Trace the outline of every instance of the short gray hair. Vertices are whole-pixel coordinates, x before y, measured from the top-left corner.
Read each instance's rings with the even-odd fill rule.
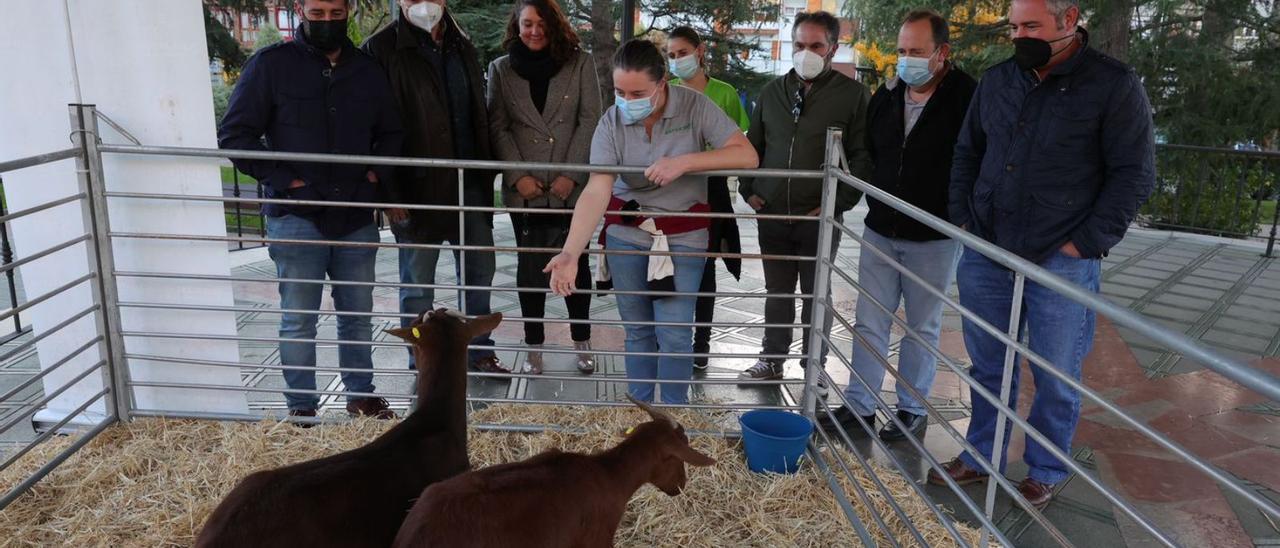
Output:
[[[1075,7],[1079,9],[1079,0],[1045,0],[1046,5],[1050,12],[1053,14],[1059,29],[1065,27],[1065,15],[1068,9]]]

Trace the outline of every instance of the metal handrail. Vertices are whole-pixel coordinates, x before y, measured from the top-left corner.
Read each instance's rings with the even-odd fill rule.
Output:
[[[1212,477],[1220,483],[1257,505],[1259,509],[1280,519],[1280,506],[1268,500],[1220,470],[1156,431],[1144,423],[1134,418],[1083,384],[1058,370],[1049,362],[1015,339],[995,328],[978,315],[961,306],[937,289],[932,287],[917,275],[873,246],[863,246],[864,253],[868,250],[881,256],[881,260],[886,260],[893,268],[960,313],[967,319],[1010,348],[1010,352],[1015,351],[1028,359],[1028,361],[1066,384],[1110,413],[1118,417],[1158,444]],[[985,389],[970,377],[947,357],[926,344],[925,347],[951,369],[976,393],[980,394],[999,410],[1003,405],[999,399],[986,393]],[[1032,264],[1037,273],[1014,270],[1032,280],[1041,275],[1037,282],[1053,289],[1044,279],[1056,280],[1062,284],[1075,288],[1073,284]],[[946,225],[956,231],[954,227],[922,211],[916,210],[924,219],[917,220],[935,221],[939,225]],[[1005,415],[1025,429],[1027,425],[1010,410],[1006,413],[1002,411],[1000,415]],[[1119,307],[1090,293],[1085,292],[1086,296],[1111,308]],[[894,315],[892,320],[918,339],[924,341]],[[1012,265],[1026,261],[1007,252],[1003,253]],[[860,237],[845,227],[837,225],[838,229],[844,230],[847,234],[862,241]],[[982,243],[987,242],[967,233],[963,233],[966,238],[975,239]],[[836,273],[853,283],[846,273],[837,270]],[[1139,317],[1139,324],[1145,325],[1149,320]],[[1045,446],[1052,453],[1056,453],[1057,448]],[[1101,313],[1110,316],[1106,311],[1094,309]],[[1143,526],[1154,532],[1145,522]],[[1176,338],[1186,335],[1174,334]],[[1121,309],[1128,313],[1133,314],[1127,309]],[[880,201],[881,196],[873,196]],[[1092,484],[1090,477],[1085,479]],[[1165,328],[1157,326],[1157,330]],[[1065,463],[1069,466],[1075,463]],[[1247,366],[1237,365],[1248,369]]]
[[[420,167],[501,171],[509,169],[538,170],[555,170],[563,172],[622,174],[643,174],[647,168],[643,166],[611,166],[584,164],[540,162],[510,162],[491,160],[466,160],[362,155],[241,150],[180,147],[100,144],[97,148],[104,153],[262,160],[276,160],[301,162]],[[782,177],[796,179],[822,179],[825,173],[819,170],[755,169],[742,170],[717,170],[693,173],[698,175],[723,176]]]
[[[1204,348],[1182,335],[1155,324],[1126,308],[1118,306],[984,240],[961,230],[838,169],[838,162],[831,161],[829,149],[827,168],[820,171],[762,170],[734,170],[707,172],[707,175],[780,176],[795,178],[825,179],[824,215],[820,218],[789,215],[752,215],[756,219],[821,221],[823,242],[829,235],[844,234],[861,241],[860,237],[832,216],[834,187],[843,184],[851,185],[867,195],[944,234],[1016,273],[1089,308],[1114,319],[1116,323],[1183,355],[1201,362],[1207,367],[1260,394],[1280,401],[1280,379]],[[644,167],[608,166],[593,166],[578,164],[522,163],[335,155],[245,151],[128,145],[110,145],[96,143],[72,149],[0,163],[0,172],[78,156],[104,153],[284,160],[369,165],[398,165],[446,168],[498,170],[516,167],[527,169],[552,169],[562,171],[610,173],[642,173]],[[1118,408],[1087,387],[1053,368],[1051,364],[1009,335],[1000,331],[943,295],[943,300],[1009,347],[1009,353],[1016,351],[1027,357],[1035,366],[1041,367],[1106,410],[1132,425],[1142,434],[1191,463],[1234,491],[1245,496],[1262,511],[1280,518],[1280,512],[1274,504],[1242,492],[1243,487],[1220,471]],[[136,199],[215,201],[226,203],[278,203],[283,204],[364,207],[389,207],[456,212],[466,211],[547,213],[533,208],[502,208],[471,206],[435,206],[266,199],[255,199],[116,192],[106,192],[97,187],[92,198],[105,205],[105,197]],[[129,409],[128,388],[137,387],[279,393],[284,392],[323,395],[353,395],[344,391],[265,388],[213,384],[129,381],[126,374],[119,377],[112,375],[107,380],[111,384],[83,407],[108,395],[114,398],[124,398],[124,409]],[[126,353],[120,347],[115,354],[82,372],[71,384],[83,379],[93,372],[123,365],[114,362],[126,359],[146,360],[240,368],[252,368],[283,371],[291,369],[336,372],[354,371],[349,368],[252,364],[189,359]],[[380,347],[407,347],[406,343],[382,341],[356,341],[203,335],[120,330],[118,326],[113,326],[112,338],[138,337],[304,343],[312,342]],[[745,409],[749,408],[801,410],[813,416],[816,384],[821,380],[834,387],[831,377],[818,368],[808,368],[804,382],[803,402],[798,405],[691,404],[672,407],[719,409]],[[956,370],[960,378],[976,394],[992,403],[1001,417],[1006,417],[1036,440],[1043,436],[994,395],[966,374],[937,348],[926,344],[926,348],[948,367]],[[1172,545],[1172,540],[1155,528],[1107,486],[1078,468],[1064,452],[1048,443],[1045,447],[1057,458],[1075,471],[1163,543]],[[817,271],[826,274],[828,282],[837,277],[859,288],[858,282],[840,269],[834,257],[826,255],[826,246],[819,245],[819,257],[799,257],[740,254],[688,253],[697,256],[783,259],[816,261]],[[472,377],[514,380],[544,380],[568,382],[627,382],[625,377],[599,376],[595,378],[513,373],[470,373]],[[823,344],[810,344],[810,354],[805,356],[783,355],[686,353],[678,354],[591,350],[594,355],[654,355],[700,357],[716,357],[815,358]],[[809,298],[819,305],[814,311],[815,324],[828,314],[852,333],[851,324],[832,306],[821,277],[812,295],[787,296],[791,298]],[[201,236],[186,237],[162,234],[117,233],[104,230],[91,233],[102,238],[92,240],[100,248],[105,241],[107,253],[112,238],[154,237],[172,239],[201,239],[235,241],[257,241],[249,238],[232,239]],[[104,303],[114,307],[165,308],[216,311],[240,311],[246,307],[195,306],[153,303],[123,303],[111,292]],[[358,285],[444,289],[469,288],[508,291],[545,291],[537,288],[501,288],[466,284],[464,279],[458,284],[394,284],[371,282],[349,282]],[[232,281],[238,278],[233,276],[172,275],[161,273],[137,272],[119,272],[111,267],[103,267],[104,278],[114,281],[115,277],[172,277],[176,279],[201,279]],[[950,485],[961,497],[963,502],[982,524],[984,533],[993,533],[996,541],[1008,545],[1009,541],[990,520],[990,508],[984,513],[954,485]],[[513,251],[517,249],[486,246],[370,243],[369,246],[447,249],[462,251]],[[693,384],[743,384],[769,386],[795,385],[801,382],[795,380],[742,382],[731,379],[672,381],[654,378],[655,382]],[[854,379],[866,385],[828,333],[813,328],[813,340],[831,347],[841,365],[850,369]],[[542,405],[571,405],[626,406],[622,402],[537,400],[519,400],[515,403]],[[1227,151],[1177,145],[1160,145],[1173,150],[1228,152],[1239,155],[1266,158],[1280,157],[1280,153],[1251,151]],[[839,439],[833,439],[824,432],[820,433],[821,440],[811,443],[810,450],[816,453],[822,445],[834,447],[841,441],[852,444],[847,432],[840,428]],[[685,212],[636,212],[635,215],[662,216],[741,217],[734,214],[692,214]],[[765,327],[772,324],[674,322],[680,326],[749,327]],[[832,479],[836,471],[821,463],[843,510],[850,512],[852,508]],[[1032,509],[1028,512],[1060,543],[1066,539],[1039,513]],[[377,317],[407,317],[412,315],[393,313],[353,313],[318,311],[329,314]],[[834,453],[836,466],[852,479],[851,469],[840,454]],[[851,522],[864,540],[869,538],[867,530],[855,516],[849,515]],[[745,298],[766,296],[752,293],[709,293],[706,295]],[[932,289],[895,261],[890,260],[896,269],[928,289]],[[504,351],[523,350],[524,348],[496,344],[474,348]],[[919,533],[895,504],[890,506],[916,535],[916,540],[920,542]],[[907,337],[924,340],[899,318],[892,316],[894,322],[907,330]],[[918,448],[934,469],[941,465],[917,442]],[[989,471],[998,471],[999,459],[994,464],[978,455],[981,464]],[[1001,477],[995,482],[1019,499],[1013,486]],[[544,354],[577,353],[574,349],[544,348]],[[558,318],[530,318],[529,322],[552,322],[575,321]],[[74,446],[45,468],[50,469],[74,452]],[[412,395],[370,394],[391,399],[414,399]],[[471,398],[475,402],[508,402],[506,398]],[[856,494],[865,502],[868,493],[855,481]],[[71,283],[77,284],[96,277],[98,270],[91,270],[89,274]],[[253,312],[286,313],[291,312],[283,309],[252,309]],[[97,426],[98,432],[120,415],[114,414]],[[945,518],[943,523],[959,542],[960,537]],[[900,471],[905,472],[898,459],[886,450],[891,462],[897,464]],[[878,406],[887,409],[887,404],[878,394],[874,394]],[[662,292],[625,292],[611,291],[598,294],[651,293],[657,294]],[[889,420],[901,429],[902,423],[890,412]],[[885,523],[876,516],[874,524],[885,531]],[[254,282],[280,282],[275,279],[245,279]],[[954,437],[959,434],[948,424],[945,430]],[[882,253],[872,246],[863,245],[862,250]],[[69,202],[84,197],[83,193],[63,200]],[[883,486],[873,474],[873,483],[884,492]],[[80,317],[101,308],[96,304],[90,310],[81,313]],[[937,411],[922,398],[927,409],[936,415]],[[338,285],[330,280],[305,282]],[[649,255],[655,254],[641,251],[618,253]],[[22,306],[29,307],[42,302],[39,298]],[[91,344],[103,341],[106,335],[101,333]],[[868,463],[855,451],[860,464],[865,467]],[[826,415],[831,415],[831,408],[819,406]],[[62,393],[58,391],[45,398],[45,402]],[[8,504],[15,489],[0,505]],[[37,478],[33,478],[23,485],[28,488]],[[845,404],[849,404],[841,392],[839,399]],[[673,322],[651,322],[655,325],[666,325]],[[392,374],[409,375],[413,372],[403,371]],[[267,242],[287,240],[256,239]],[[327,242],[336,245],[343,245],[347,242]],[[907,389],[920,397],[912,386]],[[618,321],[612,324],[624,325],[630,323]],[[60,249],[78,242],[67,242]],[[872,425],[862,424],[869,432]],[[1026,508],[1025,500],[1016,501]],[[97,227],[107,227],[104,220]],[[16,307],[8,312],[17,312],[20,308]],[[68,417],[59,424],[64,424],[72,417]],[[881,303],[875,302],[882,308],[887,308]]]
[[[259,369],[273,371],[311,371],[321,373],[350,373],[371,374],[371,369],[298,365],[274,365],[174,357],[140,354],[126,354],[126,358],[145,361],[242,369]],[[571,376],[566,375],[519,373],[495,373],[475,371],[467,371],[466,377],[501,380],[531,380],[573,382],[614,383],[624,383],[633,379],[623,376],[598,374]],[[747,380],[723,378],[703,378],[686,380],[664,379],[659,381],[665,384],[768,386],[802,385],[804,381],[799,379],[784,380]],[[406,368],[402,370],[375,370],[376,374],[382,376],[405,376],[414,377],[419,373],[415,370]]]
[[[555,209],[524,207],[509,207],[457,205],[405,204],[389,202],[362,202],[319,200],[305,200],[289,198],[241,198],[218,196],[108,191],[104,196],[116,198],[231,203],[246,203],[330,207],[344,207],[378,209],[403,209],[409,211],[428,211],[454,213],[505,213],[551,215],[573,215],[573,209]],[[734,213],[659,211],[644,210],[640,211],[610,211],[608,215],[630,216],[712,219],[739,219],[743,215]],[[815,216],[754,213],[751,218],[759,220],[773,220],[797,222],[816,222],[820,219]]]
[[[1138,334],[1193,359],[1220,374],[1270,399],[1280,401],[1280,379],[1265,372],[1251,367],[1195,343],[1183,334],[1175,332],[1127,308],[1119,306],[1057,276],[1029,261],[934,216],[876,187],[844,173],[837,173],[839,180],[862,191],[868,196],[961,243],[965,246],[1047,288],[1112,319],[1120,325],[1133,330]]]
[[[115,238],[192,241],[250,242],[339,247],[439,250],[516,253],[520,252],[537,253],[560,253],[560,249],[510,246],[488,246],[459,244],[431,244],[388,242],[358,242],[335,240],[315,240],[226,236],[186,235],[153,233],[113,232],[108,235]],[[816,257],[802,256],[730,253],[593,249],[584,249],[583,254],[597,255],[691,257],[700,258],[728,258],[774,260],[804,262],[814,262]]]
[[[1228,156],[1240,156],[1270,159],[1280,159],[1280,151],[1268,150],[1243,150],[1224,148],[1189,145],[1171,144],[1157,144],[1155,148],[1159,149],[1220,154]]]
[[[413,344],[397,341],[366,341],[331,339],[268,337],[244,337],[236,335],[218,335],[166,332],[154,332],[123,330],[119,333],[124,337],[190,340],[255,342],[270,343],[308,343],[353,346],[412,348]],[[603,356],[679,357],[684,358],[708,357],[749,359],[754,358],[785,360],[807,358],[800,354],[737,353],[725,353],[667,352],[661,351],[645,352],[620,351],[597,349],[592,349],[590,353]],[[472,344],[467,347],[472,350],[488,350],[496,352],[516,352],[526,350],[528,347],[497,344],[489,345]],[[575,349],[563,349],[551,347],[544,347],[539,351],[544,354],[578,354],[582,352]]]
[[[329,396],[377,397],[389,400],[401,400],[414,401],[419,397],[415,394],[382,394],[370,392],[354,392],[350,391],[252,387],[234,385],[141,381],[129,381],[127,386],[138,387],[261,393],[284,393]],[[467,402],[486,403],[505,403],[535,405],[576,405],[590,407],[634,407],[631,403],[623,401],[601,401],[521,399],[516,401],[504,398],[468,397]],[[721,404],[710,403],[666,404],[654,402],[652,406],[687,409],[728,410],[757,409],[798,409],[798,406],[737,403]]]
[[[70,148],[6,161],[0,161],[0,173],[8,172],[54,162],[66,159],[77,157],[81,151],[80,147],[74,147]]]
[[[168,310],[256,313],[261,314],[314,314],[324,316],[340,316],[415,319],[419,314],[391,312],[362,312],[331,309],[308,310],[300,309],[262,308],[247,306],[197,305],[184,305],[161,303],[131,302],[124,301],[116,305],[123,308],[163,309]],[[611,326],[642,325],[647,326],[704,327],[737,328],[804,328],[804,324],[757,323],[745,322],[700,322],[632,321],[592,319],[590,325]],[[503,321],[518,323],[580,323],[580,320],[566,317],[504,317]],[[721,298],[719,293],[703,293],[698,295]],[[740,298],[742,294],[729,294],[729,298]]]

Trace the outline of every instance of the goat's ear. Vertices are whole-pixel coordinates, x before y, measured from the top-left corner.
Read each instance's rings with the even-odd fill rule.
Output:
[[[416,343],[419,337],[415,337],[414,332],[417,328],[404,327],[399,328],[386,329],[385,332],[411,343]]]
[[[700,452],[692,448],[687,442],[678,441],[673,444],[673,454],[682,461],[693,466],[710,466],[716,463],[715,459]]]
[[[500,313],[494,313],[484,316],[480,316],[467,322],[468,331],[474,336],[491,332],[498,327],[504,316]]]
[[[666,422],[674,426],[679,426],[678,422],[674,420],[671,416],[664,412],[659,410],[648,403],[637,400],[629,394],[626,394],[626,399],[643,410],[655,421]]]

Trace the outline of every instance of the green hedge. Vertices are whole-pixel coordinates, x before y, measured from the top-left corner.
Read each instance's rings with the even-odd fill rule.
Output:
[[[1156,189],[1142,211],[1144,224],[1157,228],[1239,238],[1251,237],[1260,234],[1259,225],[1272,223],[1280,162],[1226,153],[1160,149],[1157,155],[1157,178]]]

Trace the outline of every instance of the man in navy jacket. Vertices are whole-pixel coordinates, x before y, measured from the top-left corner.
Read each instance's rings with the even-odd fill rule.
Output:
[[[291,41],[264,48],[247,61],[219,129],[219,146],[225,149],[391,156],[399,155],[403,134],[386,75],[372,58],[356,49],[346,37],[348,6],[346,0],[307,0],[299,3],[303,24]],[[328,202],[380,202],[393,174],[391,166],[236,159],[235,167],[263,182],[267,198]],[[314,203],[265,205],[268,239],[371,243],[380,241],[373,212],[370,208],[328,206]],[[373,282],[376,247],[349,247],[330,244],[269,243],[269,251],[279,278]],[[342,373],[345,391],[359,395],[348,396],[347,411],[352,414],[392,417],[385,400],[373,396],[372,373]],[[279,283],[282,309],[319,310],[324,283]],[[337,285],[333,289],[334,307],[340,311],[371,312],[372,287]],[[280,338],[315,339],[317,315],[285,312],[281,318]],[[314,342],[292,342],[279,345],[282,365],[316,366]],[[371,341],[371,325],[369,317],[338,316],[339,340]],[[372,370],[371,346],[340,345],[339,365],[344,368]],[[301,392],[285,392],[291,416],[315,416],[319,401],[318,395]],[[283,374],[290,390],[315,391],[314,371],[285,370]]]
[[[1090,291],[1098,292],[1101,258],[1119,241],[1154,185],[1154,148],[1151,111],[1143,86],[1133,69],[1088,47],[1088,34],[1078,26],[1080,11],[1077,0],[1014,0],[1009,17],[1014,37],[1015,57],[993,67],[982,78],[956,145],[950,190],[950,221]],[[1091,348],[1095,323],[1094,314],[1080,304],[1028,280],[1025,288],[1023,316],[1031,350],[1079,381],[1083,359]],[[1015,277],[1008,269],[966,248],[957,275],[961,303],[1000,330],[1007,332]],[[1036,391],[1028,421],[1062,451],[1068,453],[1079,415],[1080,394],[1033,364]],[[1018,489],[1037,508],[1049,503],[1054,485],[1068,478],[1068,468],[1039,443],[1029,437],[1023,457],[1030,470]],[[974,380],[999,395],[1006,346],[966,319],[963,328]],[[984,459],[992,459],[997,411],[976,393],[967,437]],[[973,454],[965,453],[945,466],[948,475],[962,484],[986,478]],[[1019,374],[1014,373],[1009,406],[1015,408]],[[941,476],[931,471],[930,482],[942,483]]]

